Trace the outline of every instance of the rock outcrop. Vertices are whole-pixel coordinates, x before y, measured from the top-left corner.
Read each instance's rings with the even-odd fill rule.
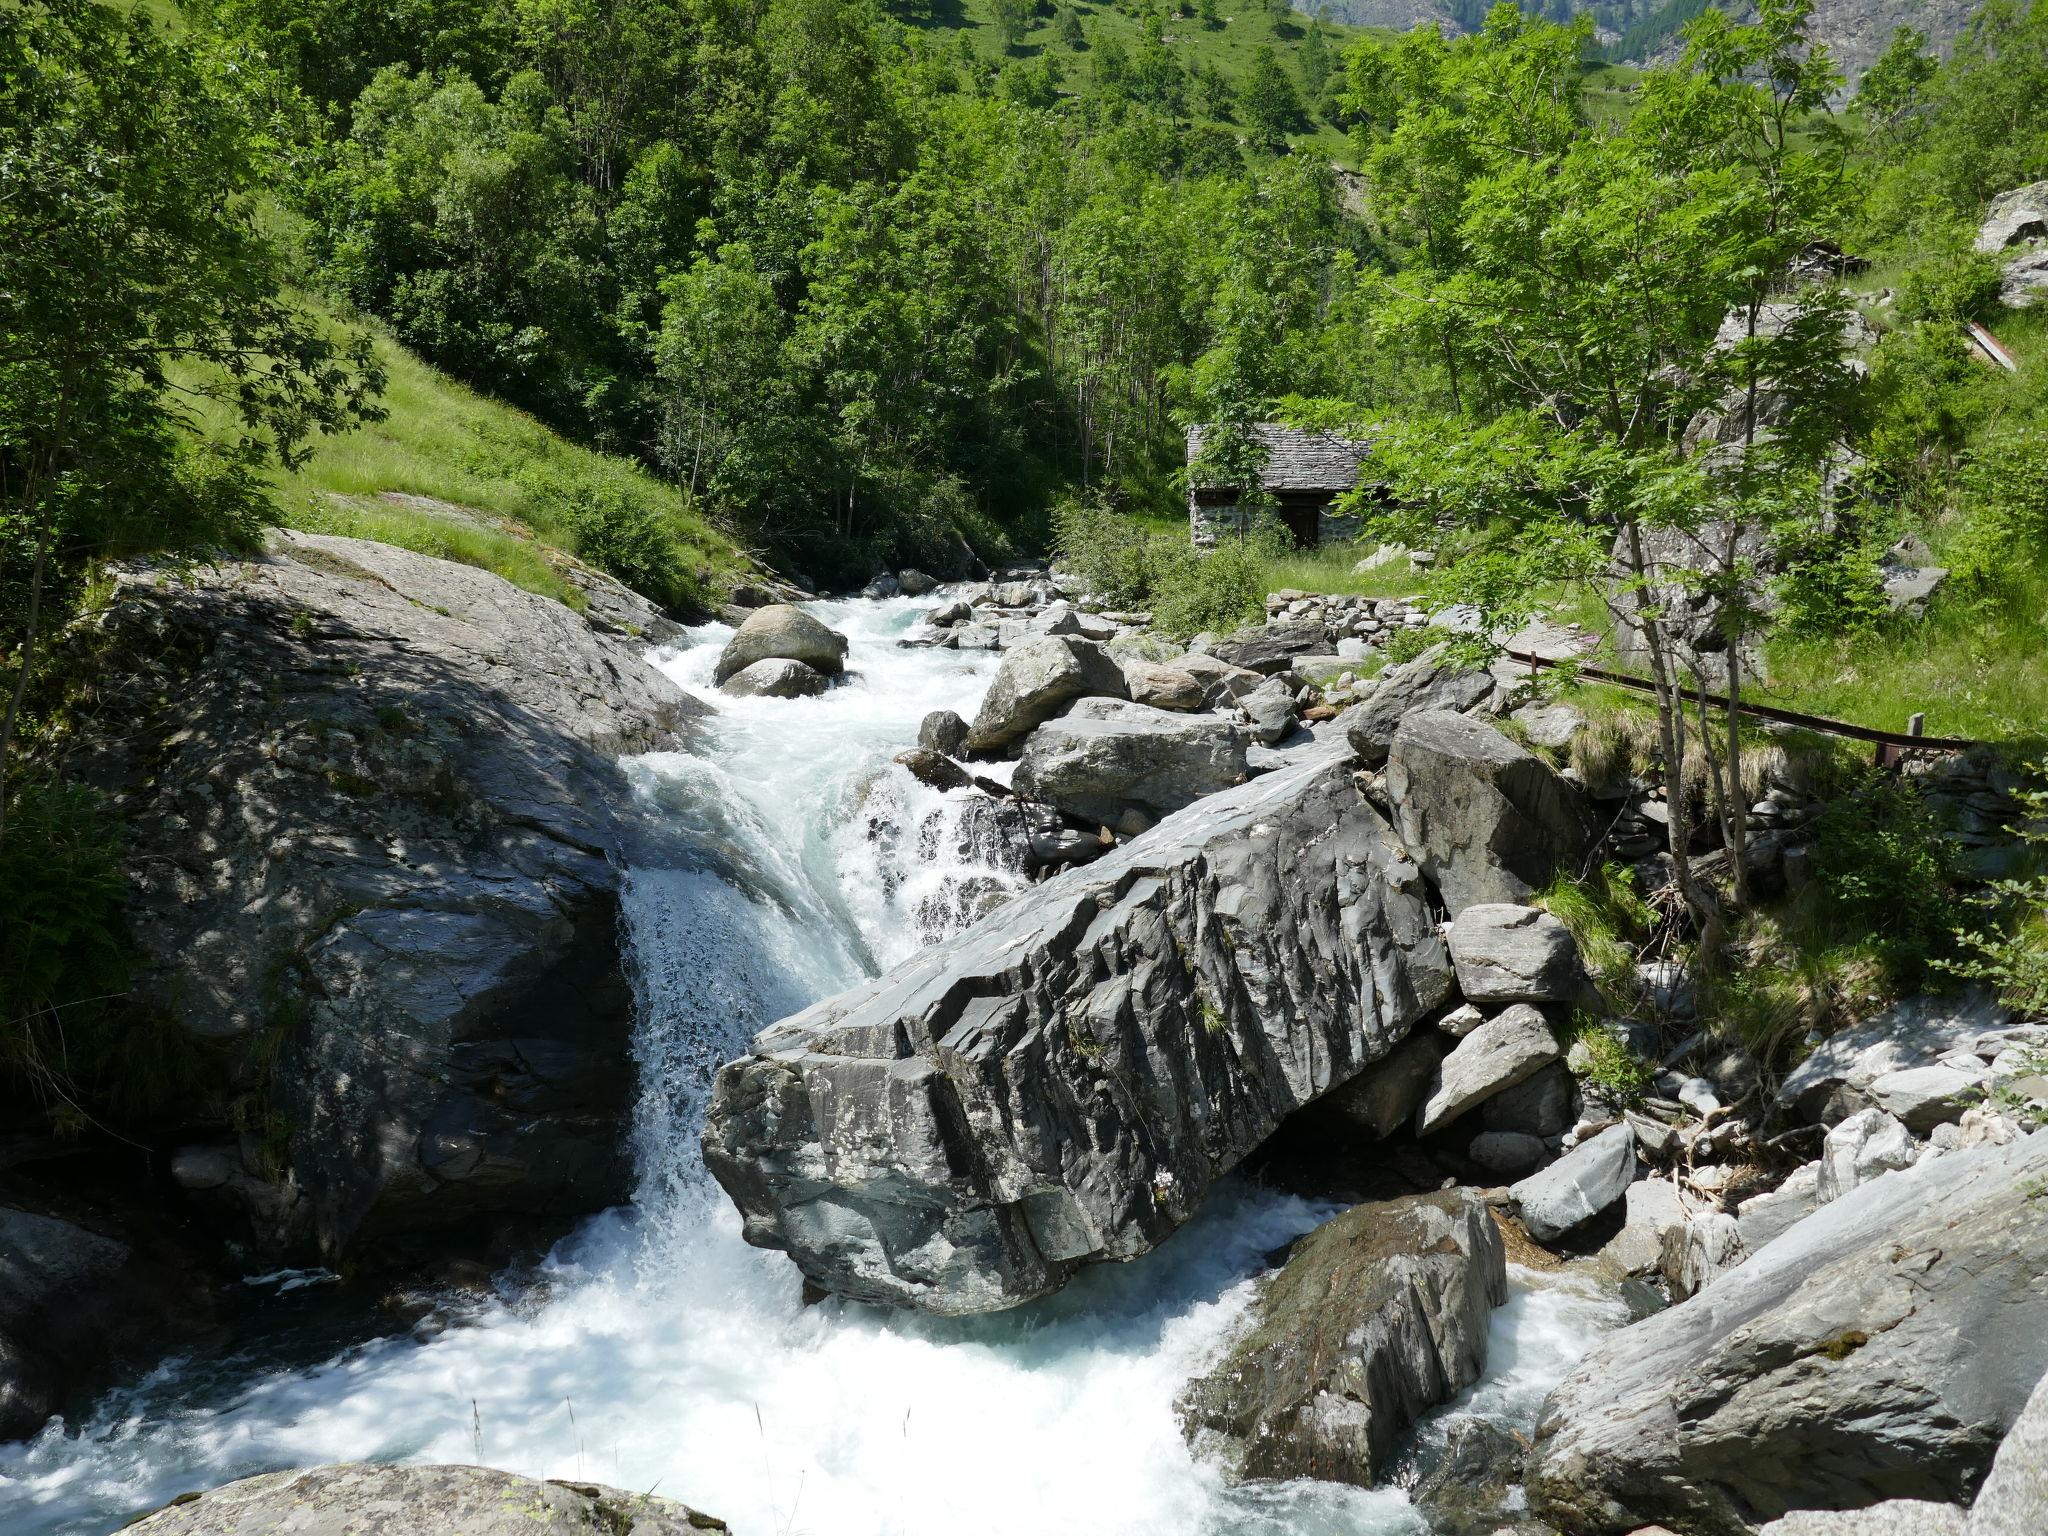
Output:
[[[1474,1003],[1535,1002],[1569,1002],[1581,995],[1587,983],[1575,941],[1560,919],[1537,909],[1519,905],[1486,903],[1464,907],[1453,920],[1448,936],[1461,990]]]
[[[763,1031],[749,1056],[720,1071],[705,1133],[705,1160],[743,1213],[748,1241],[788,1251],[814,1284],[849,1297],[956,1314],[1001,1309],[1053,1290],[1083,1263],[1136,1257],[1166,1238],[1198,1207],[1211,1185],[1292,1113],[1382,1058],[1451,996],[1451,967],[1419,872],[1358,786],[1343,755],[1321,747],[1292,765],[1202,801],[1100,860],[1050,879],[956,939],[925,950],[879,978]]]
[[[1475,903],[1523,903],[1561,870],[1574,872],[1597,836],[1595,822],[1583,795],[1540,760],[1487,724],[1447,710],[1417,710],[1403,716],[1389,746],[1385,786],[1402,837],[1454,915]]]
[[[1114,826],[1127,808],[1137,808],[1157,818],[1242,781],[1247,773],[1245,731],[1220,718],[1192,716],[1119,699],[1089,698],[1080,701],[1064,716],[1040,726],[1024,741],[1013,783],[1017,791],[1076,817]]]
[[[2048,1365],[2048,1220],[2040,1209],[2048,1175],[2048,1131],[2005,1144],[1952,1152],[1867,1182],[1815,1212],[1683,1303],[1621,1331],[1598,1345],[1547,1401],[1529,1466],[1535,1512],[1559,1528],[1601,1536],[1659,1522],[1701,1536],[1734,1536],[1796,1508],[1852,1509],[1894,1498],[1961,1505],[1971,1497]]]
[[[1486,1364],[1490,1315],[1507,1297],[1504,1243],[1487,1205],[1466,1189],[1356,1206],[1294,1243],[1284,1266],[1263,1282],[1250,1329],[1213,1370],[1189,1384],[1178,1401],[1184,1428],[1199,1450],[1221,1456],[1230,1475],[1241,1478],[1315,1478],[1369,1486],[1384,1477],[1402,1432],[1427,1410],[1448,1401],[1480,1375]]]
[[[348,1536],[609,1536],[702,1536],[727,1530],[725,1523],[668,1498],[598,1484],[534,1479],[477,1466],[346,1464],[248,1477],[196,1496],[187,1496],[127,1527],[134,1536]]]
[[[133,860],[126,923],[145,960],[137,994],[157,1000],[182,1032],[219,1053],[219,1139],[180,1151],[173,1173],[197,1198],[250,1225],[258,1245],[351,1254],[372,1237],[388,1259],[412,1236],[512,1222],[546,1230],[626,1197],[631,1177],[621,1134],[632,1105],[631,1004],[618,938],[618,862],[642,834],[616,754],[675,745],[699,706],[642,659],[638,642],[480,570],[360,540],[282,533],[266,555],[185,575],[126,575],[96,631],[98,695],[80,728],[71,770],[109,789],[127,816]]]
[[[1629,1190],[1637,1171],[1634,1135],[1627,1123],[1611,1126],[1576,1146],[1559,1161],[1513,1185],[1509,1192],[1528,1232],[1539,1241],[1550,1241],[1615,1205]]]
[[[1463,667],[1454,660],[1446,644],[1438,644],[1408,662],[1387,667],[1376,680],[1370,697],[1342,721],[1351,745],[1365,763],[1375,767],[1386,761],[1399,724],[1412,712],[1440,709],[1462,714],[1490,700],[1497,686],[1489,671]]]
[[[1129,689],[1119,664],[1092,641],[1061,636],[1041,636],[1022,643],[1007,651],[968,731],[964,746],[971,752],[995,752],[1013,745],[1076,700],[1093,696],[1126,699]]]

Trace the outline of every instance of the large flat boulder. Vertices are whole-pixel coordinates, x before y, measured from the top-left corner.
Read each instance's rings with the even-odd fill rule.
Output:
[[[1039,636],[1008,649],[966,734],[965,749],[976,752],[998,752],[1016,743],[1077,699],[1094,696],[1127,699],[1128,687],[1120,665],[1092,641],[1065,636]]]
[[[1220,1457],[1232,1477],[1274,1479],[1309,1477],[1369,1486],[1385,1477],[1403,1431],[1426,1411],[1452,1398],[1485,1370],[1490,1314],[1507,1296],[1504,1244],[1487,1205],[1469,1190],[1460,1189],[1360,1206],[1331,1220],[1294,1244],[1283,1267],[1263,1283],[1249,1330],[1213,1370],[1189,1384],[1178,1402],[1184,1428],[1199,1450]]]
[[[1574,938],[1559,919],[1536,908],[1512,904],[1484,903],[1465,907],[1453,918],[1448,936],[1461,990],[1470,1001],[1481,1004],[1512,1002],[1568,1002],[1580,997],[1587,983]]]
[[[1229,665],[1267,675],[1287,670],[1295,656],[1324,649],[1327,643],[1325,626],[1320,620],[1285,620],[1259,625],[1246,626],[1226,637],[1210,641],[1206,648],[1208,654]]]
[[[849,642],[845,637],[794,605],[777,603],[754,609],[739,626],[720,655],[714,673],[714,683],[721,684],[756,663],[769,659],[799,662],[828,677],[842,673]]]
[[[853,1298],[953,1313],[992,1311],[1053,1291],[1084,1263],[1137,1257],[1165,1239],[1200,1205],[1211,1185],[1291,1114],[1384,1057],[1450,996],[1450,967],[1419,872],[1358,786],[1342,753],[1320,748],[1292,765],[1198,802],[1100,860],[1049,879],[955,939],[923,950],[886,974],[771,1027],[718,1076],[704,1138],[706,1162],[743,1213],[748,1241],[787,1251],[816,1285]]]
[[[404,1258],[406,1245],[514,1224],[541,1236],[630,1195],[633,1003],[619,937],[620,874],[649,836],[618,755],[679,746],[700,706],[648,663],[639,641],[485,571],[362,540],[281,532],[262,556],[181,574],[125,574],[98,629],[97,706],[83,714],[73,766],[116,796],[132,836],[126,922],[144,961],[135,988],[214,1054],[222,1101],[257,1106],[268,1134],[194,1111],[172,1173],[195,1199],[240,1223],[258,1252],[289,1249],[364,1262]]]
[[[1114,825],[1125,810],[1135,806],[1156,818],[1245,780],[1247,739],[1244,729],[1226,720],[1165,710],[1119,699],[1091,698],[1080,701],[1064,716],[1036,728],[1024,742],[1012,784],[1018,792],[1081,818]]]
[[[1456,662],[1447,643],[1440,643],[1405,663],[1389,666],[1375,679],[1371,697],[1343,718],[1345,733],[1354,751],[1371,767],[1385,763],[1398,727],[1411,712],[1426,710],[1468,711],[1489,700],[1496,690],[1495,680],[1486,669],[1468,667]]]
[[[1584,795],[1541,761],[1488,724],[1449,710],[1414,710],[1403,717],[1389,746],[1385,787],[1403,839],[1454,914],[1475,903],[1524,903],[1561,870],[1575,870],[1595,841],[1597,827]]]
[[[1655,1522],[1700,1536],[1735,1536],[1795,1508],[1853,1509],[1891,1499],[1967,1503],[2048,1365],[2048,1230],[2040,1192],[2048,1180],[2048,1131],[2008,1143],[1947,1153],[1862,1185],[1810,1215],[1688,1300],[1606,1338],[1554,1392],[1545,1405],[1530,1463],[1530,1493],[1537,1514],[1559,1528],[1594,1536],[1618,1536]]]
[[[1987,992],[1973,991],[1957,995],[1920,995],[1903,1000],[1863,1023],[1829,1036],[1787,1075],[1777,1094],[1780,1106],[1808,1119],[1834,1121],[1873,1104],[1872,1087],[1888,1075],[1940,1064],[1948,1057],[1988,1062],[2009,1045],[2033,1041],[2037,1032],[2013,1024],[2011,1011]],[[2048,1043],[2048,1031],[2037,1031],[2042,1043]]]
[[[248,1477],[172,1504],[126,1528],[135,1536],[405,1536],[693,1536],[727,1531],[725,1523],[668,1498],[598,1484],[534,1479],[473,1465],[405,1466],[344,1464]]]

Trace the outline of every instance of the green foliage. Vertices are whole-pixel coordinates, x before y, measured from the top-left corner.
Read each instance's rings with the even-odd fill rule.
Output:
[[[0,836],[11,809],[6,774],[36,668],[36,642],[84,587],[94,563],[112,554],[247,542],[253,528],[258,473],[270,462],[293,463],[310,434],[365,419],[377,380],[366,338],[341,344],[284,293],[285,257],[257,223],[250,202],[268,165],[266,128],[233,56],[214,44],[161,33],[147,17],[77,0],[13,7],[0,30],[0,322],[0,648],[9,673],[0,730]],[[213,406],[225,428],[204,443],[192,440],[195,402]]]
[[[1076,574],[1107,601],[1122,607],[1153,611],[1155,628],[1172,639],[1185,640],[1202,631],[1228,631],[1262,618],[1271,565],[1287,547],[1283,534],[1264,523],[1240,536],[1225,536],[1207,553],[1193,549],[1182,531],[1150,531],[1100,503],[1075,501],[1062,504],[1054,513],[1055,548],[1064,568]]]
[[[1572,934],[1589,972],[1612,1008],[1625,1011],[1634,1004],[1635,964],[1654,927],[1654,914],[1637,890],[1632,873],[1624,867],[1606,863],[1582,877],[1565,871],[1535,897],[1534,904],[1556,916]]]
[[[1953,552],[1957,579],[1970,591],[1980,596],[2027,587],[2029,577],[2039,572],[2048,548],[2048,428],[2027,427],[2004,430],[1984,442],[1965,471],[1964,484],[1973,516]]]
[[[1820,898],[1817,916],[1832,931],[1863,936],[1886,969],[1910,982],[1949,947],[1953,902],[1941,826],[1915,782],[1874,773],[1863,786],[1828,803],[1814,825],[1816,882]]]
[[[2025,1017],[2038,1017],[2048,1012],[2048,790],[2035,788],[2020,791],[2021,820],[2018,833],[2030,856],[2031,869],[2020,876],[1997,881],[1984,893],[1979,920],[1954,929],[1953,939],[1959,955],[1938,964],[1950,973],[1991,985],[2003,1002]],[[2044,765],[2035,765],[2034,775],[2040,779]]]
[[[1604,1022],[1580,1012],[1573,1020],[1574,1044],[1580,1048],[1586,1063],[1578,1074],[1583,1081],[1601,1090],[1605,1097],[1625,1105],[1637,1104],[1648,1092],[1654,1077],[1654,1067],[1635,1056],[1616,1032]]]

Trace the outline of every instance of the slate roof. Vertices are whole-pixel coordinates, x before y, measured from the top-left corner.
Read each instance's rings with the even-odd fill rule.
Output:
[[[1343,438],[1331,433],[1307,431],[1266,422],[1253,429],[1270,454],[1262,478],[1263,489],[1273,492],[1314,491],[1336,492],[1351,489],[1358,482],[1361,464],[1371,453],[1370,441]],[[1187,458],[1192,463],[1201,450],[1205,428],[1196,425],[1187,431]]]

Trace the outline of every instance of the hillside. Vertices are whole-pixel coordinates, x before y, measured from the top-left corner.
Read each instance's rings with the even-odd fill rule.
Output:
[[[1924,33],[1944,55],[1976,7],[1968,0],[1816,0],[1808,30],[1815,40],[1825,44],[1852,84],[1876,60],[1899,26],[1910,26]],[[1587,3],[1583,0],[1551,0],[1546,4],[1530,4],[1524,8],[1556,21],[1587,12],[1593,14],[1599,40],[1613,59],[1635,63],[1662,62],[1676,55],[1678,28],[1707,7],[1704,0],[1622,0],[1618,3]],[[1486,0],[1301,0],[1300,10],[1345,25],[1403,30],[1432,23],[1461,34],[1476,31],[1488,8]],[[1740,20],[1754,15],[1753,6],[1730,10]]]

